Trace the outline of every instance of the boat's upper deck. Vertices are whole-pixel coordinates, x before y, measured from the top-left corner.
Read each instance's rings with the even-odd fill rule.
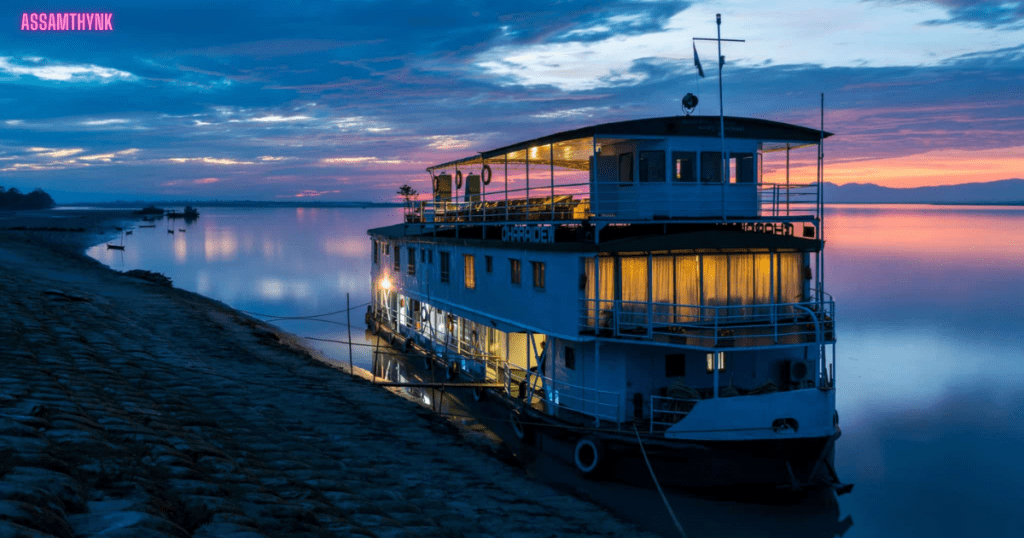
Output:
[[[507,146],[427,168],[432,180],[432,200],[408,205],[406,221],[440,226],[497,225],[528,222],[565,223],[579,222],[606,223],[698,222],[765,223],[819,222],[821,215],[820,171],[810,182],[790,182],[789,151],[806,146],[818,146],[831,133],[799,126],[751,118],[724,117],[725,137],[721,137],[718,117],[680,116],[603,124],[560,133]],[[785,151],[786,174],[771,170],[774,181],[767,181],[764,168],[765,153]]]

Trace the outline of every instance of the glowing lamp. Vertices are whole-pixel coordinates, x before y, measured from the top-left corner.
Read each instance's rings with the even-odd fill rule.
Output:
[[[380,282],[380,288],[386,291],[390,291],[392,284],[390,280],[387,276],[383,276]]]

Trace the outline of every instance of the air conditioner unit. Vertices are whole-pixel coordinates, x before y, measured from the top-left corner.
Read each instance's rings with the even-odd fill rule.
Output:
[[[797,383],[811,379],[814,373],[814,368],[812,363],[800,360],[792,360],[790,361],[786,361],[786,368],[790,382]]]

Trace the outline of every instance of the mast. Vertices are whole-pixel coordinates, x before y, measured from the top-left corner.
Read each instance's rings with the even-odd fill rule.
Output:
[[[720,124],[721,154],[722,162],[721,179],[722,221],[726,220],[726,204],[725,197],[728,167],[725,142],[724,121],[724,104],[723,95],[722,68],[724,63],[724,59],[721,53],[721,15],[716,13],[718,57],[718,82],[720,98]]]

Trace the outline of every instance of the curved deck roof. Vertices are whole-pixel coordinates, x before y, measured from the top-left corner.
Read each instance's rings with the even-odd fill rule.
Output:
[[[720,137],[720,116],[670,116],[664,117],[605,123],[561,132],[485,151],[469,157],[432,166],[426,169],[430,171],[461,164],[468,164],[542,146],[592,138],[615,138],[622,139],[652,137]],[[787,143],[795,147],[818,143],[822,137],[830,137],[833,133],[786,123],[754,118],[728,117],[724,117],[726,139],[748,139],[774,143],[783,149]]]

